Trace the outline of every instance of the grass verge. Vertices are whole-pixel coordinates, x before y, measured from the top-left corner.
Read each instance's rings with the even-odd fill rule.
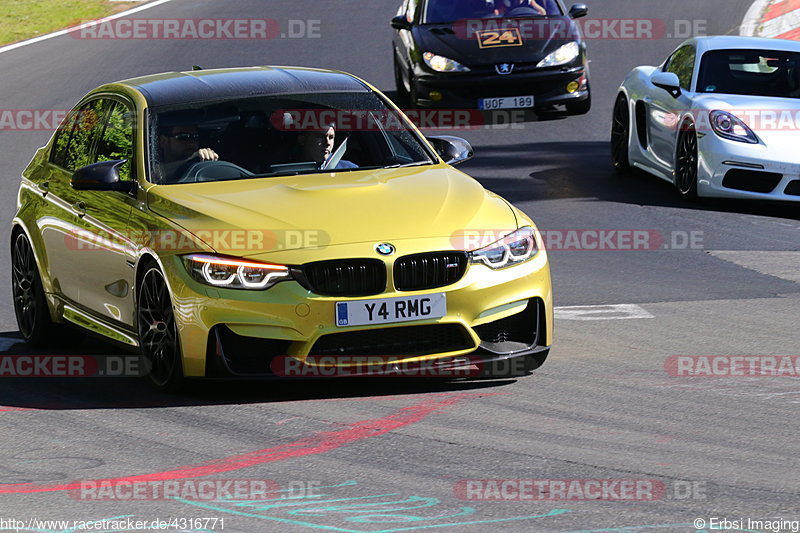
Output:
[[[144,2],[112,2],[108,0],[3,0],[0,12],[0,45],[7,44],[31,38],[82,23],[91,20],[101,18],[143,3]]]

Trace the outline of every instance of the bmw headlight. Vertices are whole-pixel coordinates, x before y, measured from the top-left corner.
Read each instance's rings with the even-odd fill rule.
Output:
[[[499,269],[522,263],[531,259],[537,254],[538,250],[534,230],[529,227],[525,227],[488,246],[471,252],[471,262],[483,264],[493,269]]]
[[[759,141],[756,135],[743,121],[734,115],[728,112],[719,110],[710,111],[710,121],[713,131],[719,136],[723,138],[735,141],[753,144],[757,144]]]
[[[428,52],[424,52],[423,58],[428,67],[438,72],[468,72],[470,69],[454,60]]]
[[[236,289],[265,290],[282,281],[292,279],[288,266],[248,261],[202,254],[191,254],[183,258],[187,269],[194,279],[204,284],[216,287]]]
[[[573,41],[560,47],[555,51],[546,56],[544,59],[539,62],[537,66],[541,68],[558,66],[570,63],[578,57],[580,53],[580,48],[577,42]]]

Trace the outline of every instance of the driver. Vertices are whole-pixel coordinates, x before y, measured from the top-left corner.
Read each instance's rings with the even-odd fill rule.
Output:
[[[219,159],[219,155],[211,148],[200,148],[199,139],[199,131],[197,126],[189,123],[176,125],[167,121],[161,131],[158,140],[160,170],[162,181],[169,181],[179,177],[179,171],[189,163],[196,160],[205,161]]]
[[[547,15],[548,13],[547,9],[541,5],[535,0],[500,0],[496,5],[495,14],[501,16],[508,16],[512,17],[517,16],[523,16],[532,14],[531,9],[540,15]]]

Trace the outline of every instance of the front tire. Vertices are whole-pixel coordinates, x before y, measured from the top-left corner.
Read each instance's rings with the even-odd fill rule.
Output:
[[[693,199],[697,199],[698,175],[698,148],[696,131],[693,125],[686,123],[683,128],[678,140],[678,145],[676,153],[675,180],[675,185],[681,195],[686,198]]]
[[[45,346],[52,337],[50,330],[53,326],[50,316],[41,279],[31,243],[24,231],[19,231],[12,239],[11,253],[12,273],[12,291],[16,318],[19,329],[26,343],[33,347]]]
[[[419,100],[419,94],[418,90],[417,85],[412,74],[409,74],[409,90],[408,94],[409,102],[409,109],[417,109],[421,107],[418,102]]]
[[[630,173],[631,168],[629,158],[630,130],[630,112],[627,99],[624,95],[620,95],[617,99],[614,108],[611,135],[611,154],[613,167],[617,173],[622,174]]]
[[[180,389],[184,381],[181,352],[174,312],[168,287],[164,275],[154,262],[146,266],[139,279],[137,295],[137,327],[141,352],[148,365],[147,379],[156,390],[173,391]]]
[[[396,90],[399,97],[408,97],[409,91],[403,79],[401,68],[398,60],[396,50],[393,51],[393,56],[394,74]]]

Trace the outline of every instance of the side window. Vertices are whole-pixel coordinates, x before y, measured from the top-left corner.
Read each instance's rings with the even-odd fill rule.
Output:
[[[695,62],[696,54],[694,46],[688,45],[678,49],[672,56],[669,61],[665,71],[675,73],[678,77],[681,83],[681,88],[685,90],[690,90],[693,78],[693,74]]]
[[[81,167],[93,163],[92,156],[93,143],[102,124],[102,118],[103,100],[93,100],[70,114],[65,120],[56,139],[51,161],[69,171],[73,171]]]
[[[71,134],[75,126],[78,117],[81,111],[78,109],[72,110],[59,127],[50,159],[52,163],[63,167]]]
[[[124,159],[128,161],[119,168],[121,180],[131,180],[131,170],[134,159],[133,143],[134,127],[133,110],[121,102],[111,100],[106,122],[99,140],[95,162]]]

